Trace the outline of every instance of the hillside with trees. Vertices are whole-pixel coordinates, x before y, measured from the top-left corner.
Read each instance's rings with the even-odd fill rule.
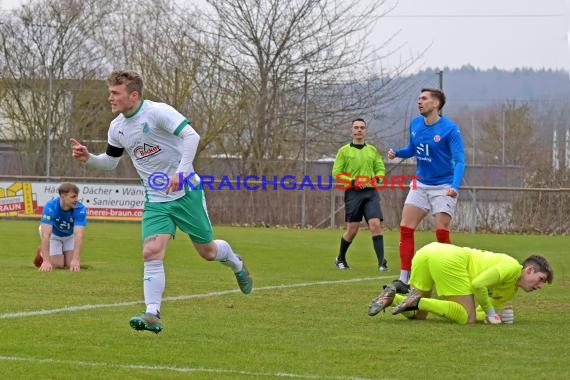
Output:
[[[528,144],[528,151],[542,151],[542,157],[551,161],[553,132],[557,129],[560,140],[559,145],[562,149],[565,131],[570,128],[570,73],[564,71],[548,70],[519,69],[511,71],[494,69],[490,70],[478,70],[469,65],[458,69],[443,69],[443,88],[448,99],[442,113],[459,123],[463,131],[466,148],[470,149],[468,162],[475,164],[521,164],[520,153],[513,153]],[[421,87],[439,87],[439,69],[427,69],[404,79],[409,83],[413,83],[412,88],[389,109],[384,110],[381,117],[373,120],[376,130],[381,132],[376,136],[378,145],[387,146],[404,144],[407,140],[407,131],[409,120],[417,114],[416,101]],[[505,142],[505,151],[512,150],[512,154],[503,158],[502,146],[503,134]],[[491,157],[489,151],[496,152]],[[563,151],[559,153],[563,160]]]

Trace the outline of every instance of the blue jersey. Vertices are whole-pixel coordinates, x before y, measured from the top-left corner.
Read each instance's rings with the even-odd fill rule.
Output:
[[[65,211],[61,207],[59,197],[55,197],[46,203],[41,218],[41,223],[51,225],[53,234],[60,237],[64,237],[72,235],[73,233],[74,226],[85,226],[86,224],[87,209],[82,203],[78,202],[75,208]]]
[[[443,116],[433,125],[426,125],[424,116],[417,116],[411,121],[409,130],[410,134],[410,141],[408,145],[400,149],[394,150],[398,158],[409,158],[415,155],[417,162],[416,174],[420,182],[427,185],[441,185],[448,184],[458,190],[462,181],[465,169],[463,142],[459,128],[453,121]]]

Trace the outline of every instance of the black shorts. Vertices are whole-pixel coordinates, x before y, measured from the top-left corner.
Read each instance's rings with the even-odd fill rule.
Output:
[[[345,191],[344,197],[345,205],[345,222],[360,222],[364,216],[367,223],[371,219],[378,218],[383,222],[383,216],[380,204],[380,198],[377,190],[372,188],[364,188],[366,189],[358,190],[350,189]]]

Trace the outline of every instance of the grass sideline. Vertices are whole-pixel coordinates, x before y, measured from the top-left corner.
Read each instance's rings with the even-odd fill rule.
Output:
[[[62,269],[51,273],[39,273],[31,264],[38,242],[37,221],[0,220],[2,248],[0,285],[5,296],[0,304],[0,370],[4,378],[17,379],[141,379],[263,379],[284,378],[307,379],[451,379],[468,378],[491,379],[540,379],[565,378],[568,374],[566,354],[569,281],[565,274],[569,253],[567,236],[503,235],[452,233],[454,244],[505,252],[521,259],[533,253],[543,254],[551,261],[555,272],[554,283],[533,294],[520,293],[515,300],[515,324],[500,326],[459,326],[437,317],[419,323],[386,313],[371,318],[366,315],[369,300],[378,293],[381,285],[398,276],[398,233],[390,232],[384,237],[391,273],[377,273],[369,232],[361,231],[347,254],[352,271],[338,271],[333,264],[342,230],[312,230],[215,227],[216,237],[227,239],[245,259],[254,278],[256,290],[249,297],[240,294],[228,267],[202,261],[190,246],[189,239],[180,232],[170,246],[166,261],[167,287],[162,312],[165,331],[158,335],[130,330],[128,318],[143,311],[139,224],[121,223],[91,223],[87,228],[82,263],[91,267],[76,274]],[[417,233],[416,247],[432,241],[433,232]]]

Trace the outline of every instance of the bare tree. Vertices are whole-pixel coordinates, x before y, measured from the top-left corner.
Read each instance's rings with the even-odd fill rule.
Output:
[[[221,63],[232,79],[226,87],[234,93],[238,108],[231,130],[234,136],[233,152],[249,162],[249,170],[254,173],[261,173],[276,169],[269,164],[279,160],[278,167],[283,168],[281,158],[297,158],[304,147],[304,84],[306,76],[310,85],[307,102],[310,116],[308,138],[317,154],[338,148],[338,139],[346,140],[346,128],[339,133],[339,126],[344,125],[353,117],[371,113],[380,106],[389,102],[398,94],[391,80],[408,67],[409,62],[390,72],[374,72],[371,65],[380,58],[380,52],[368,49],[365,38],[373,24],[389,10],[381,11],[384,1],[286,0],[206,0],[213,10],[206,35],[213,41],[219,41],[222,47]]]
[[[97,32],[96,38],[106,49],[114,66],[131,68],[140,72],[145,81],[145,97],[170,104],[190,119],[193,127],[201,134],[199,152],[217,144],[235,108],[235,101],[225,89],[226,75],[215,62],[220,59],[220,54],[204,55],[200,30],[203,21],[198,12],[180,8],[176,2],[171,0],[124,1],[118,4],[113,13],[106,16],[106,27]],[[213,51],[217,46],[209,46],[207,51]]]
[[[88,37],[87,31],[96,27],[102,14],[109,12],[111,2],[106,0],[45,0],[27,4],[5,16],[0,25],[0,48],[4,57],[4,79],[1,84],[6,95],[0,99],[0,107],[6,125],[3,129],[4,138],[8,138],[16,142],[22,160],[23,174],[45,174],[52,168],[51,175],[67,175],[69,159],[66,140],[87,119],[94,120],[93,108],[75,107],[77,100],[84,104],[88,98],[100,90],[90,80],[97,78],[104,63],[104,52]],[[49,137],[52,151],[47,153],[47,141]],[[46,160],[51,160],[50,168],[46,167]]]
[[[540,156],[539,151],[545,148],[539,142],[541,142],[538,123],[534,115],[535,111],[527,104],[521,104],[511,101],[503,104],[496,108],[487,110],[481,125],[483,137],[481,138],[480,148],[485,155],[491,158],[491,163],[514,165],[525,165],[531,167],[535,167],[538,158],[540,163]]]
[[[145,79],[146,97],[172,104],[189,118],[202,137],[200,149],[210,153],[241,157],[239,170],[260,174],[278,168],[284,171],[283,159],[298,159],[307,140],[310,144],[309,151],[313,157],[332,153],[346,138],[345,125],[355,116],[382,117],[377,111],[397,97],[400,87],[394,82],[413,60],[389,72],[372,69],[390,43],[390,38],[376,51],[368,49],[365,42],[367,33],[377,19],[389,10],[381,11],[385,1],[361,2],[357,1],[313,0],[294,1],[208,0],[212,13],[207,14],[183,8],[174,0],[109,1],[45,0],[23,6],[2,24],[1,47],[6,58],[7,78],[4,88],[8,95],[2,98],[0,105],[6,119],[10,120],[9,136],[21,142],[20,148],[31,174],[43,173],[44,162],[36,157],[46,157],[46,140],[49,129],[56,152],[71,132],[90,140],[104,140],[106,127],[111,116],[104,103],[104,81],[98,82],[113,68],[130,68],[140,71]],[[54,174],[68,170],[66,160],[57,158],[54,162]],[[303,119],[306,104],[308,119]]]

